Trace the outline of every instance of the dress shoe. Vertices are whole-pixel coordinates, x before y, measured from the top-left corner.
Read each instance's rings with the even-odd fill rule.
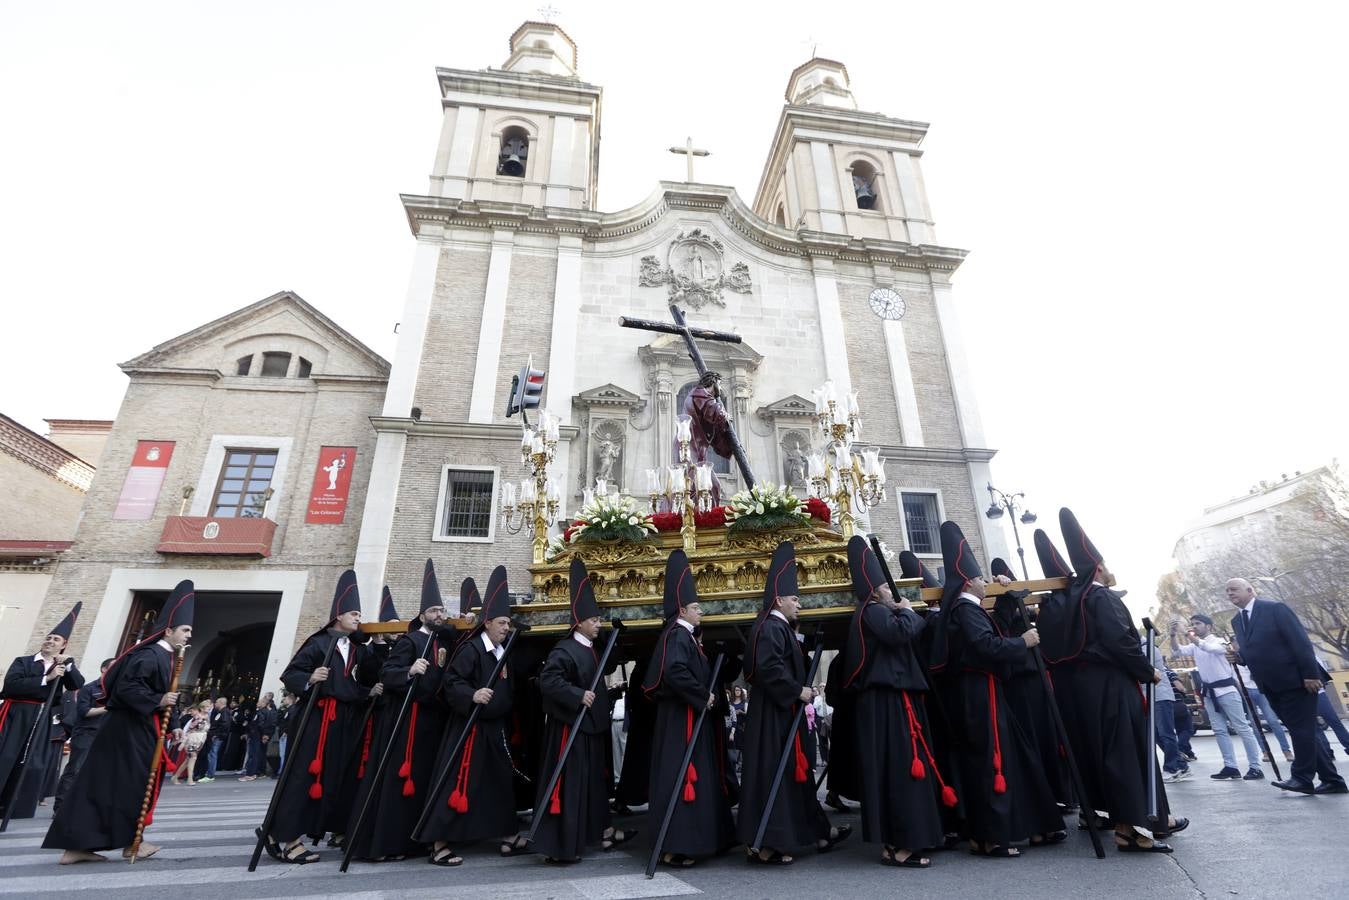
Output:
[[[1296,781],[1290,778],[1282,781],[1273,781],[1272,785],[1282,790],[1309,795],[1314,794],[1315,790],[1312,785],[1301,781]]]
[[[1254,780],[1263,780],[1265,776],[1262,770],[1255,768],[1250,768],[1243,777],[1243,780],[1253,781]]]
[[[1283,753],[1287,762],[1294,762],[1294,755],[1291,751],[1285,750]]]
[[[1314,789],[1314,793],[1319,794],[1349,794],[1349,784],[1342,780],[1340,781],[1327,783],[1323,782]]]
[[[1240,780],[1242,777],[1241,772],[1236,768],[1226,766],[1218,772],[1211,775],[1211,779],[1218,780]]]

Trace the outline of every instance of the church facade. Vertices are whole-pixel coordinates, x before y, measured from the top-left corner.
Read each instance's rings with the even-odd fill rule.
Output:
[[[812,58],[789,75],[784,106],[754,198],[747,202],[732,187],[661,181],[644,202],[616,213],[596,210],[602,89],[579,78],[573,40],[556,24],[526,22],[510,38],[511,54],[502,67],[483,70],[437,69],[443,124],[426,192],[401,196],[416,247],[391,366],[297,295],[281,292],[161,345],[122,365],[131,381],[69,550],[58,565],[32,635],[43,634],[77,598],[86,602],[72,645],[87,669],[124,646],[180,577],[196,580],[200,620],[187,684],[235,696],[272,688],[299,637],[323,622],[337,574],[355,564],[367,615],[374,616],[385,583],[405,614],[416,601],[424,559],[433,558],[453,607],[459,581],[505,563],[517,594],[527,593],[531,543],[501,516],[502,486],[523,480],[520,419],[505,416],[512,377],[529,361],[547,373],[541,406],[561,421],[555,477],[565,518],[595,483],[646,500],[648,472],[672,463],[677,412],[699,376],[679,336],[619,327],[619,316],[668,321],[673,301],[697,327],[736,333],[741,343],[699,342],[708,367],[720,373],[727,408],[757,478],[805,491],[806,457],[822,448],[810,392],[826,381],[859,395],[862,447],[878,450],[888,478],[888,497],[869,512],[868,529],[940,566],[939,523],[957,520],[981,556],[1006,555],[1001,535],[980,514],[990,458],[968,372],[951,280],[965,253],[937,243],[920,168],[925,124],[857,110],[842,63]],[[733,461],[716,460],[723,497],[746,486]]]
[[[754,199],[746,203],[732,187],[662,181],[644,202],[611,214],[593,208],[599,162],[601,89],[579,79],[573,40],[555,24],[527,22],[511,36],[511,55],[499,70],[438,69],[444,122],[427,193],[402,196],[417,248],[378,437],[357,561],[363,596],[386,582],[413,582],[424,558],[446,554],[465,573],[479,574],[504,561],[520,579],[531,555],[528,539],[505,535],[498,502],[503,482],[522,480],[519,421],[504,416],[512,377],[530,360],[547,374],[543,405],[563,423],[556,465],[564,513],[577,510],[585,488],[604,476],[608,487],[645,499],[648,471],[672,463],[675,417],[698,376],[679,336],[621,328],[620,316],[669,321],[669,303],[677,303],[695,326],[740,334],[742,344],[702,342],[706,365],[722,374],[728,409],[758,480],[804,487],[805,457],[822,443],[813,425],[811,391],[825,381],[858,394],[865,446],[881,450],[890,496],[870,513],[871,528],[941,565],[936,530],[943,517],[956,520],[983,550],[1005,553],[999,532],[984,529],[980,503],[990,458],[967,369],[951,278],[965,252],[938,244],[919,166],[926,125],[857,110],[843,64],[816,57],[790,73],[782,113]],[[724,497],[745,486],[736,467],[723,459],[717,467]]]

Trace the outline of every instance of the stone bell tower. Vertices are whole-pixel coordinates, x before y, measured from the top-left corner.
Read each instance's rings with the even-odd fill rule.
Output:
[[[576,73],[577,47],[570,37],[556,24],[527,21],[510,36],[510,55],[502,67],[475,71],[437,68],[444,117],[430,185],[431,196],[476,201],[496,201],[586,210],[594,208],[598,169],[600,88],[580,81]]]

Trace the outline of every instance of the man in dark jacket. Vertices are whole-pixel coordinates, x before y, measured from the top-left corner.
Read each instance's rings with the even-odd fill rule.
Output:
[[[1314,655],[1310,640],[1295,613],[1286,605],[1256,597],[1253,587],[1244,578],[1232,578],[1226,585],[1226,597],[1239,611],[1232,622],[1240,660],[1248,666],[1257,683],[1288,730],[1293,743],[1294,759],[1290,777],[1272,783],[1280,789],[1305,794],[1349,794],[1349,786],[1337,771],[1327,749],[1317,741],[1317,697],[1326,678]],[[1312,784],[1318,775],[1321,781],[1319,787]]]
[[[239,780],[246,782],[256,780],[265,770],[265,754],[276,728],[276,712],[272,703],[273,694],[269,692],[263,695],[257,708],[250,717],[245,727],[248,745],[246,772]]]
[[[100,703],[104,698],[101,676],[105,676],[114,659],[104,659],[100,667],[100,678],[88,682],[75,693],[75,707],[73,720],[68,723],[71,730],[69,759],[58,783],[53,806],[54,813],[58,810],[77,775],[100,727],[105,722],[108,709]]]

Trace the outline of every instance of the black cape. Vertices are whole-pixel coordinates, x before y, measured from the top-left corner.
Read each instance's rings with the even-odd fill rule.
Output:
[[[456,651],[446,674],[442,691],[451,711],[451,723],[433,770],[436,776],[448,768],[450,773],[444,787],[432,801],[432,813],[417,839],[428,844],[442,840],[452,846],[485,839],[509,839],[517,829],[513,780],[513,761],[509,746],[512,721],[514,680],[509,659],[493,690],[492,699],[482,707],[472,731],[455,759],[448,758],[476,704],[472,698],[476,690],[486,687],[498,660],[495,654],[488,650],[481,635],[475,635]]]
[[[44,839],[43,848],[100,851],[128,847],[133,840],[158,737],[159,718],[155,714],[162,696],[168,692],[172,676],[173,654],[157,641],[134,650],[116,664],[117,678],[105,682],[109,692],[106,703],[107,712],[85,760]],[[153,821],[153,808],[160,788],[156,784],[147,826]]]
[[[60,710],[62,691],[57,690],[51,709],[44,708],[50,685],[44,682],[46,663],[28,656],[16,658],[9,667],[0,694],[4,704],[0,706],[0,810],[13,805],[12,819],[34,818],[39,799],[44,795],[45,782],[54,757],[59,764],[59,743],[54,753],[50,733],[50,712]],[[40,717],[45,721],[39,722],[27,761],[28,773],[23,779],[22,791],[15,797],[15,790],[23,767],[19,764],[34,724]],[[63,689],[78,690],[85,681],[72,661],[62,679]]]
[[[862,831],[863,841],[913,850],[941,846],[944,833],[940,809],[945,778],[931,748],[924,700],[927,684],[913,647],[923,631],[923,620],[913,610],[891,610],[876,602],[867,602],[855,612],[842,655],[844,690],[856,693],[854,748],[859,771]]]
[[[615,797],[619,804],[634,807],[648,803],[649,791],[650,761],[656,717],[656,705],[642,690],[642,684],[652,665],[650,654],[638,658],[628,682],[625,698],[625,712],[628,723],[627,739]]]
[[[830,742],[830,758],[826,783],[828,791],[855,801],[860,799],[862,789],[858,755],[856,722],[857,712],[857,690],[844,688],[846,660],[844,653],[838,653],[830,664],[825,684],[825,700],[832,709],[832,728]]]
[[[543,750],[536,787],[535,810],[543,809],[543,817],[535,836],[534,848],[549,858],[564,860],[580,859],[586,846],[599,843],[611,820],[608,802],[609,773],[606,768],[607,750],[611,742],[611,712],[609,696],[602,683],[596,686],[596,699],[581,720],[580,730],[558,783],[550,796],[543,795],[577,713],[582,709],[582,697],[597,672],[599,648],[584,646],[571,635],[555,644],[539,675],[538,684],[547,721],[544,732]]]
[[[1022,660],[1011,665],[1004,686],[1007,701],[1018,724],[1028,739],[1057,801],[1066,806],[1072,800],[1063,752],[1053,720],[1044,680],[1040,674],[1028,649]],[[1014,595],[1021,592],[1007,592],[996,598],[991,617],[1000,636],[1015,637],[1022,635],[1031,626],[1022,617]]]
[[[722,852],[735,844],[731,804],[725,773],[726,757],[713,726],[721,717],[714,709],[705,712],[688,769],[680,769],[696,719],[718,687],[710,684],[711,665],[691,632],[682,625],[672,624],[666,628],[647,669],[643,692],[654,698],[656,711],[652,748],[649,757],[651,800],[647,819],[652,842],[656,836],[674,790],[680,791],[662,851],[698,858]]]
[[[742,743],[742,779],[737,831],[741,844],[752,845],[765,809],[782,750],[790,738],[795,743],[764,835],[763,846],[784,853],[797,853],[828,837],[830,826],[815,793],[810,761],[806,753],[807,736],[804,716],[794,736],[789,731],[801,704],[800,695],[807,679],[807,665],[792,628],[784,621],[769,613],[755,633],[753,644],[748,650],[747,675],[752,688],[748,720]]]

